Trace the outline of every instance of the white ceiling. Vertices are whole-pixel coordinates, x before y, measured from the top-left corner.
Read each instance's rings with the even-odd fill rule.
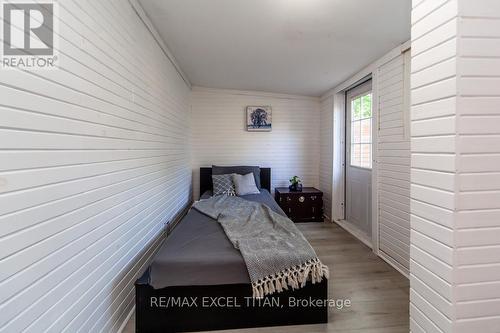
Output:
[[[411,0],[140,0],[143,7],[179,64],[193,85],[216,88],[251,90],[318,96],[332,88],[387,52],[410,38],[410,16]]]

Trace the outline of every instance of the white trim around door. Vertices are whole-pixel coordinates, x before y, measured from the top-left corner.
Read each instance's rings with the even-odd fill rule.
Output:
[[[323,100],[333,95],[333,152],[332,193],[332,209],[331,213],[332,219],[342,227],[369,246],[373,249],[373,252],[403,273],[404,270],[392,260],[386,256],[382,256],[382,252],[379,251],[379,195],[378,180],[379,176],[378,169],[379,160],[378,153],[378,136],[380,121],[378,100],[379,96],[378,86],[379,82],[379,68],[384,64],[401,55],[410,48],[410,43],[408,42],[397,47],[389,52],[383,57],[369,65],[356,74],[352,77],[326,93],[320,98]],[[345,125],[346,121],[345,116],[345,92],[350,88],[364,81],[371,76],[372,82],[373,118],[374,124],[374,129],[372,135],[373,153],[372,160],[372,235],[371,239],[364,238],[355,230],[345,223]]]

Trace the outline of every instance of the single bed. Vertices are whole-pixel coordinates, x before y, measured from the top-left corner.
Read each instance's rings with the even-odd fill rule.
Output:
[[[327,306],[297,306],[297,300],[327,300],[327,279],[317,284],[307,284],[304,288],[287,291],[269,296],[257,301],[252,298],[252,288],[245,263],[239,251],[234,248],[218,222],[192,208],[164,243],[156,255],[149,268],[136,283],[136,332],[178,332],[300,324],[322,323],[327,322]],[[285,215],[270,194],[271,169],[260,168],[261,193],[242,197],[248,200],[264,203],[276,212]],[[212,168],[200,168],[200,192],[203,197],[210,196]]]

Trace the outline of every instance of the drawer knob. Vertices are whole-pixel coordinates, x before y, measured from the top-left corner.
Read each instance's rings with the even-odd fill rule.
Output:
[[[300,196],[299,198],[299,202],[303,203],[305,201],[305,197],[304,196]]]
[[[291,201],[291,198],[289,197],[287,197],[287,201]]]

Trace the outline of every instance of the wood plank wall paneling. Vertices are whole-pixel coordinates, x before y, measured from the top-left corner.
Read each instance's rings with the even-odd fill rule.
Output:
[[[116,332],[134,304],[134,282],[160,243],[164,224],[182,210],[190,200],[191,173],[189,163],[189,89],[164,54],[128,1],[67,0],[59,2],[60,38],[60,68],[52,71],[2,71],[0,78],[0,290],[0,332],[34,332],[51,331]]]
[[[378,102],[374,105],[378,107],[379,116],[378,125],[378,180],[379,216],[379,250],[394,260],[397,265],[403,272],[408,273],[409,269],[410,243],[410,148],[409,129],[406,123],[409,111],[405,101],[405,89],[409,89],[408,82],[405,82],[405,55],[401,54],[378,68]]]
[[[262,93],[199,88],[194,87],[192,93],[192,120],[191,124],[192,140],[193,191],[195,200],[199,195],[199,167],[215,165],[256,165],[272,168],[272,187],[289,185],[289,178],[294,175],[300,176],[305,186],[319,186],[320,140],[320,105],[319,98]],[[272,109],[272,132],[246,132],[246,107],[250,105],[270,105]]]
[[[319,188],[323,193],[324,209],[325,215],[332,220],[332,205],[333,155],[333,107],[334,109],[333,100],[333,96],[330,96],[325,99],[321,100],[320,119],[320,154],[319,177]]]
[[[412,62],[412,141],[411,298],[411,328],[413,332],[497,332],[500,325],[500,240],[500,182],[500,150],[499,129],[500,105],[499,72],[500,6],[498,1],[484,0],[473,1],[461,0],[435,1],[414,1],[412,20],[412,47],[414,51]]]
[[[472,332],[497,332],[500,328],[500,167],[499,159],[500,151],[500,5],[498,1],[479,0],[471,2],[462,0],[459,4],[459,36],[457,66],[458,70],[457,86],[459,90],[456,128],[458,135],[456,200],[457,210],[455,223],[456,273],[455,285],[456,317],[455,331],[459,333]]]
[[[411,116],[411,192],[410,307],[410,327],[412,332],[452,332],[455,314],[453,306],[454,254],[453,227],[456,207],[454,197],[456,190],[456,141],[455,130],[457,98],[456,74],[457,38],[457,24],[458,6],[457,1],[414,0],[412,14],[412,52],[411,75],[412,103]]]

